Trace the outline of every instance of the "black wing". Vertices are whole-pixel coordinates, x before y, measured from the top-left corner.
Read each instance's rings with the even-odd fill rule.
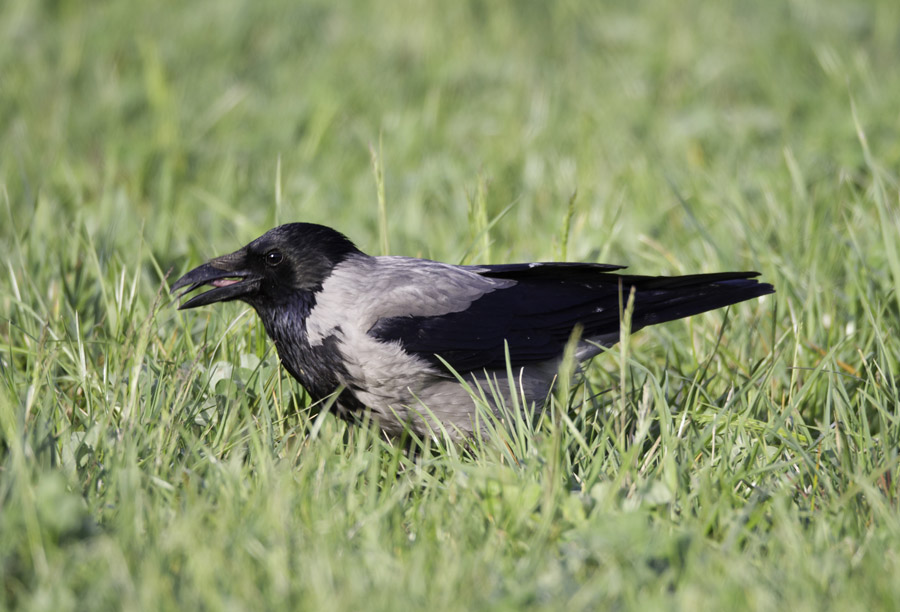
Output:
[[[466,267],[484,276],[516,280],[516,285],[485,294],[463,311],[437,316],[415,316],[382,318],[369,330],[369,334],[383,341],[399,341],[405,349],[440,367],[438,355],[460,373],[474,370],[505,368],[504,340],[508,344],[512,366],[518,366],[549,360],[561,354],[575,326],[581,324],[583,338],[616,337],[620,328],[620,303],[627,304],[631,289],[636,290],[631,330],[704,312],[774,292],[773,286],[755,281],[756,272],[740,272],[669,277],[654,277],[612,274],[608,271],[619,267],[597,264],[565,264],[544,263]]]

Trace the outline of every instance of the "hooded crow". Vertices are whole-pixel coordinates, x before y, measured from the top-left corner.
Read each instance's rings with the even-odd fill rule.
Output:
[[[754,280],[758,272],[733,272],[667,277],[638,276],[612,273],[623,266],[588,263],[535,263],[461,266],[408,257],[366,255],[341,233],[319,224],[293,223],[274,228],[236,252],[216,258],[186,273],[172,285],[172,292],[184,288],[182,295],[206,285],[213,287],[179,305],[180,310],[238,299],[254,307],[287,370],[317,402],[338,392],[334,405],[343,418],[353,418],[368,410],[387,435],[399,435],[406,426],[421,436],[441,425],[457,440],[473,434],[477,408],[470,389],[491,389],[506,397],[490,400],[494,411],[509,403],[512,386],[534,411],[541,409],[551,389],[568,342],[577,333],[575,356],[580,363],[619,341],[622,307],[632,295],[631,331],[693,315],[775,292],[772,286]],[[515,381],[508,383],[508,365]]]

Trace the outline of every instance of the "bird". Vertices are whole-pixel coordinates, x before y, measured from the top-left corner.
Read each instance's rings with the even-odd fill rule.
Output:
[[[239,299],[255,309],[287,372],[302,385],[314,403],[329,401],[339,416],[351,421],[369,417],[391,438],[408,431],[424,437],[445,431],[453,440],[463,440],[485,430],[477,406],[487,406],[498,417],[508,416],[509,405],[535,414],[543,409],[558,376],[567,346],[574,346],[574,360],[581,364],[619,341],[624,313],[630,312],[631,331],[713,310],[774,292],[773,285],[756,280],[760,273],[747,271],[668,276],[643,276],[620,273],[624,266],[597,263],[545,262],[482,265],[456,265],[412,257],[367,255],[339,231],[323,225],[298,222],[277,226],[233,253],[217,257],[187,272],[170,286],[178,299],[202,287],[207,289],[178,305],[180,310]]]

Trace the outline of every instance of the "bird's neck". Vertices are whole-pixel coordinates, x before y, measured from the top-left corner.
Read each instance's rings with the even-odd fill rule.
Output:
[[[289,300],[257,311],[264,324],[267,334],[274,342],[282,363],[288,371],[306,390],[314,401],[321,400],[338,390],[341,384],[340,375],[342,368],[340,357],[332,343],[326,342],[315,346],[310,344],[307,329],[307,318],[315,304],[314,294],[310,292],[298,292]]]

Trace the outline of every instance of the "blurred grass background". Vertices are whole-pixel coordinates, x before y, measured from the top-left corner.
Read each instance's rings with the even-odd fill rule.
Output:
[[[0,607],[12,609],[398,609],[796,608],[884,609],[897,607],[900,536],[897,508],[899,263],[898,170],[900,166],[900,4],[887,0],[765,3],[543,2],[373,3],[209,1],[103,2],[4,0],[0,10],[0,254]],[[169,304],[164,278],[245,243],[277,223],[299,220],[331,224],[367,250],[461,262],[566,259],[621,263],[646,274],[757,268],[779,291],[767,300],[643,332],[589,369],[587,387],[560,398],[552,419],[470,455],[452,447],[411,459],[373,433],[309,411],[302,391],[281,370],[259,324],[239,304],[182,315]],[[373,155],[384,174],[386,230],[381,230]]]

